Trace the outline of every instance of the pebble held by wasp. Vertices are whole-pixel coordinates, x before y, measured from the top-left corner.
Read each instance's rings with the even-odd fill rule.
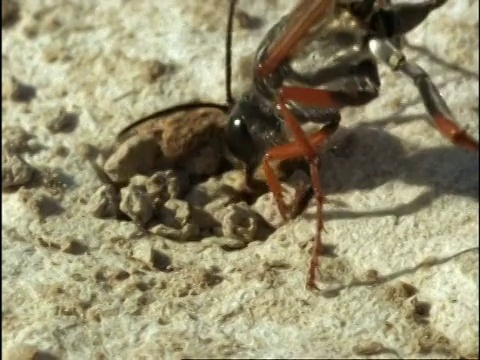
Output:
[[[451,112],[427,73],[419,66],[406,58],[401,49],[404,35],[421,23],[432,11],[445,4],[446,0],[425,0],[415,3],[391,4],[389,0],[303,0],[288,14],[279,20],[268,32],[257,49],[253,74],[253,87],[235,103],[231,94],[231,49],[233,18],[237,0],[230,1],[226,47],[226,83],[227,105],[200,103],[182,105],[160,111],[139,120],[120,133],[122,134],[150,119],[178,110],[201,108],[212,108],[221,109],[229,114],[225,134],[225,142],[228,153],[245,165],[246,185],[255,188],[254,172],[262,164],[268,187],[272,192],[280,213],[285,221],[295,215],[296,204],[288,208],[283,199],[281,185],[270,162],[301,158],[308,162],[313,192],[317,207],[317,222],[306,286],[310,288],[316,288],[315,279],[321,247],[321,236],[323,228],[322,206],[324,197],[319,179],[320,162],[317,152],[337,129],[340,121],[340,109],[347,106],[363,106],[379,95],[380,81],[377,66],[379,60],[387,64],[393,71],[402,73],[412,80],[419,93],[433,125],[443,135],[457,146],[478,153],[478,142],[455,123]],[[323,125],[320,130],[308,134],[299,126],[307,121]],[[296,201],[303,197],[300,193]]]

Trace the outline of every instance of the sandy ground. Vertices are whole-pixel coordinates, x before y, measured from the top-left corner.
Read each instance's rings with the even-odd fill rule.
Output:
[[[40,176],[41,180],[2,194],[2,353],[12,359],[33,359],[35,354],[64,359],[136,359],[206,357],[271,357],[478,358],[478,157],[455,148],[425,122],[425,110],[412,83],[381,65],[382,95],[364,108],[343,110],[339,151],[326,151],[322,156],[322,180],[327,193],[325,241],[334,255],[320,257],[320,293],[307,291],[304,286],[309,254],[305,247],[315,230],[313,203],[300,217],[279,228],[265,240],[254,241],[241,250],[225,251],[219,244],[223,240],[176,242],[152,235],[139,237],[133,222],[96,219],[89,211],[88,202],[102,183],[85,159],[85,143],[100,147],[113,142],[115,134],[133,120],[160,108],[194,99],[215,102],[224,102],[224,35],[228,1],[158,1],[26,0],[19,2],[19,15],[2,28],[2,143],[7,142]],[[478,135],[478,1],[451,0],[408,36],[411,45],[405,53],[428,71],[460,123]],[[237,28],[234,34],[234,92],[237,97],[249,79],[244,69],[265,31],[292,6],[289,0],[266,1],[240,0],[240,9],[261,19],[261,27],[252,30]],[[152,59],[167,65],[165,72],[152,80],[148,69]],[[30,172],[17,159],[18,178],[30,179]],[[170,266],[146,266],[152,254]],[[63,108],[70,114],[59,124],[56,115]],[[273,207],[269,195],[262,200]]]

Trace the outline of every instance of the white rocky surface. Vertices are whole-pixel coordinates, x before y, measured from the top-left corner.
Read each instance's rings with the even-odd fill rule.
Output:
[[[453,147],[428,125],[418,94],[409,80],[381,66],[382,84],[381,96],[364,108],[343,110],[342,128],[338,137],[340,151],[323,154],[322,179],[327,192],[325,241],[337,256],[320,258],[320,294],[304,289],[309,254],[305,246],[315,230],[314,206],[295,220],[279,228],[264,241],[253,241],[244,249],[226,251],[216,244],[223,242],[215,237],[196,242],[173,242],[154,235],[140,237],[134,222],[97,219],[89,213],[87,204],[102,183],[82,155],[85,143],[100,146],[112,142],[116,133],[133,120],[161,108],[194,99],[215,102],[224,102],[224,35],[227,10],[227,0],[95,1],[21,0],[17,22],[2,28],[2,142],[17,141],[13,146],[38,173],[30,186],[2,195],[2,352],[11,359],[32,359],[41,352],[63,359],[145,359],[203,357],[275,357],[476,358],[478,354],[478,157]],[[478,1],[451,0],[408,36],[407,55],[428,70],[459,122],[478,136]],[[248,82],[247,66],[257,45],[270,26],[293,5],[290,0],[240,0],[239,9],[262,20],[263,25],[257,30],[240,29],[237,20],[234,36],[234,90],[237,97]],[[70,118],[51,118],[62,109]],[[158,59],[166,68],[151,66]],[[34,138],[29,138],[15,127],[20,127]]]

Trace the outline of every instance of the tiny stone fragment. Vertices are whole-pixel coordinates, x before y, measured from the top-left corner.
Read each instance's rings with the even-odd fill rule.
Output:
[[[257,199],[251,208],[264,218],[267,223],[274,228],[278,228],[283,222],[282,218],[272,193],[269,192],[265,194],[257,198]],[[282,191],[283,198],[288,207],[291,204],[295,197],[295,188],[287,184],[282,183]]]
[[[263,26],[263,22],[261,18],[254,16],[250,15],[244,11],[240,10],[238,10],[235,16],[239,24],[239,27],[245,29],[252,30],[257,29]]]
[[[55,249],[57,250],[60,249],[60,245],[51,241],[47,239],[43,239],[42,237],[36,237],[34,240],[36,244],[37,244],[42,247],[46,248]]]
[[[84,159],[90,160],[94,160],[97,155],[98,155],[99,151],[94,145],[87,143],[81,143],[76,147],[76,152]]]
[[[197,185],[191,189],[185,197],[185,200],[189,203],[194,206],[203,207],[214,200],[219,198],[223,198],[232,199],[235,194],[231,193],[225,193],[225,187],[220,178],[215,177],[211,177],[206,181]]]
[[[10,76],[5,79],[2,83],[2,98],[8,98],[14,101],[21,102],[26,102],[31,100],[36,94],[35,88],[29,85],[24,84],[21,82],[14,76]]]
[[[121,194],[120,210],[129,217],[135,222],[141,225],[145,225],[153,216],[153,205],[152,201],[146,192],[145,187],[131,184],[129,186],[122,189]]]
[[[61,245],[60,249],[62,252],[74,255],[80,255],[86,252],[88,248],[87,246],[77,240],[66,238]]]
[[[76,113],[69,112],[63,107],[57,107],[49,110],[45,116],[47,120],[47,129],[53,134],[72,131],[75,127],[77,122],[78,117]]]
[[[227,186],[240,193],[241,192],[245,191],[246,186],[245,183],[245,172],[242,170],[235,169],[226,172],[222,174],[221,179],[220,181],[226,186]]]
[[[225,196],[214,199],[213,201],[212,201],[206,204],[203,208],[206,212],[213,216],[225,210],[226,207],[232,203],[232,199],[226,196]]]
[[[191,221],[199,226],[200,229],[206,229],[210,230],[216,227],[220,226],[220,222],[213,217],[211,213],[207,207],[203,208],[197,207],[191,207]]]
[[[143,175],[134,175],[134,176],[130,178],[130,185],[132,185],[144,188],[146,192],[146,182],[148,181],[148,177]]]
[[[32,192],[24,189],[21,189],[19,192],[20,199],[25,203],[28,208],[36,214],[39,218],[43,219],[49,216],[53,215],[57,215],[63,212],[64,210],[60,204],[54,199],[44,193],[37,191]]]
[[[163,224],[158,224],[149,228],[149,232],[172,240],[185,241],[191,241],[199,238],[200,230],[197,224],[186,223],[181,229],[169,227]]]
[[[151,246],[150,242],[146,241],[140,241],[133,247],[131,255],[132,257],[153,268],[161,271],[165,271],[169,270],[171,266],[171,262],[169,257],[163,253],[155,249]]]
[[[365,280],[366,281],[377,281],[382,278],[381,277],[377,270],[373,269],[368,269],[370,270],[367,270],[363,277]]]
[[[258,229],[258,216],[244,203],[237,204],[229,204],[222,215],[222,231],[224,236],[241,239],[248,242],[254,240]]]
[[[183,172],[172,170],[168,170],[164,171],[159,171],[152,175],[145,183],[147,193],[158,202],[163,203],[170,199],[175,199],[181,196],[185,192],[189,185],[189,180],[187,175]]]
[[[384,346],[380,343],[371,341],[369,342],[363,342],[358,344],[353,347],[352,351],[357,355],[367,356],[374,355],[384,352],[386,350]]]
[[[8,151],[17,153],[21,153],[25,152],[29,150],[29,146],[28,142],[33,136],[27,132],[20,126],[6,126],[2,128],[2,144]]]
[[[118,216],[119,210],[120,198],[118,190],[112,185],[108,184],[102,186],[94,193],[89,202],[89,212],[93,214],[95,217],[102,218],[114,218]]]
[[[2,189],[24,185],[29,182],[32,178],[34,171],[34,169],[18,155],[10,152],[5,149],[2,149]]]
[[[150,264],[153,252],[153,248],[152,245],[147,241],[141,240],[139,242],[134,245],[131,256],[136,259],[141,261],[146,264]]]
[[[187,224],[191,216],[189,204],[185,201],[176,199],[169,199],[160,210],[160,218],[163,224],[167,225],[166,226],[178,229],[182,228],[183,226]]]
[[[39,26],[38,22],[32,21],[30,21],[24,25],[22,31],[23,29],[23,34],[24,34],[26,38],[31,39],[35,38],[38,34],[40,29],[39,30]]]
[[[53,43],[45,47],[43,51],[43,57],[46,62],[51,63],[61,59],[61,60],[68,59],[68,54],[66,50],[65,50],[63,46],[57,43]]]
[[[2,9],[1,14],[2,12],[2,28],[11,26],[17,22],[19,18],[20,10],[20,8],[17,0],[2,0],[1,9]]]
[[[69,184],[73,182],[73,179],[68,175],[58,168],[39,168],[40,173],[41,183],[48,192],[52,195],[57,196],[63,194],[67,188]]]
[[[202,244],[209,246],[216,245],[223,249],[224,250],[234,250],[241,249],[246,247],[247,243],[239,239],[231,238],[223,236],[221,237],[211,236],[213,237],[209,237],[202,240]]]
[[[68,147],[62,145],[58,145],[53,148],[53,153],[57,156],[64,158],[64,157],[68,156],[68,155],[70,151]]]
[[[169,66],[165,64],[158,60],[148,60],[144,62],[145,75],[145,79],[148,83],[152,83],[158,79],[160,77],[165,74],[166,74],[169,69]]]

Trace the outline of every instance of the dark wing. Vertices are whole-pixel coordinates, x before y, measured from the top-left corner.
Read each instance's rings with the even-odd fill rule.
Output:
[[[310,29],[333,11],[335,4],[337,0],[302,0],[298,6],[291,12],[284,34],[280,38],[275,41],[268,51],[265,61],[258,65],[258,71],[260,76],[264,77],[275,71],[279,64],[295,50],[296,44],[308,33]]]

